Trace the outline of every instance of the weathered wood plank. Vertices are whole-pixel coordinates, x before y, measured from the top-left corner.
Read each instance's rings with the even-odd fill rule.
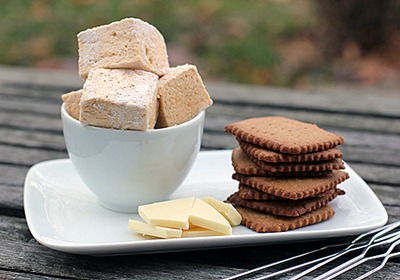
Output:
[[[0,215],[12,216],[17,217],[24,217],[23,194],[23,188],[21,187],[14,186],[0,185],[0,194],[1,192],[0,201]],[[1,237],[0,235],[0,239],[2,239]]]
[[[171,258],[148,255],[120,257],[102,257],[104,258],[71,255],[51,250],[35,243],[23,243],[15,241],[10,241],[1,245],[0,256],[0,266],[6,269],[10,269],[26,273],[30,273],[41,274],[56,277],[68,277],[82,279],[132,279],[132,277],[139,279],[211,279],[217,279],[229,273],[230,268],[198,263],[194,266],[192,263]]]
[[[15,166],[8,164],[1,164],[0,162],[0,184],[4,185],[15,186],[23,186],[26,175],[29,169],[29,166]]]
[[[377,195],[382,202],[383,203],[388,206],[391,206],[399,208],[399,212],[400,210],[400,206],[398,202],[400,201],[400,186],[396,187],[385,185],[372,183],[368,185],[371,187],[371,188]],[[400,211],[398,214],[396,215],[400,215]]]
[[[49,115],[55,117],[60,116],[61,98],[59,101],[43,99],[26,98],[18,98],[14,96],[8,96],[0,95],[0,110],[11,112],[13,110],[29,113],[30,112]]]
[[[203,135],[202,140],[202,148],[208,150],[230,149],[234,148],[234,147],[238,146],[237,142],[235,140],[231,135],[215,133],[206,133],[206,131]]]
[[[380,184],[385,185],[385,184],[400,187],[400,169],[395,167],[389,167],[356,163],[350,163],[351,167],[357,172],[359,176],[369,183]]]
[[[58,151],[37,149],[16,147],[10,146],[6,146],[0,145],[0,153],[3,157],[2,161],[16,165],[32,165],[42,161],[61,158],[64,158],[68,156],[66,151]]]
[[[19,280],[51,280],[60,279],[60,277],[51,277],[44,275],[40,275],[29,273],[24,273],[12,271],[8,271],[0,269],[0,275],[1,279],[5,279],[12,280],[12,279]]]
[[[26,223],[25,219],[18,217],[14,217],[0,216],[0,238],[5,244],[5,242],[36,243],[36,242],[32,236]]]
[[[0,127],[5,128],[13,128],[18,129],[40,131],[44,131],[56,133],[61,133],[62,131],[61,118],[54,118],[54,116],[50,116],[35,114],[36,115],[26,113],[16,112],[11,113],[9,112],[0,111]]]
[[[24,67],[10,66],[0,65],[0,83],[5,83],[22,84],[26,83],[35,85],[43,85],[52,86],[57,88],[64,87],[80,87],[83,83],[82,79],[78,75],[78,71],[68,71],[52,69],[50,70],[41,69]]]
[[[345,130],[333,129],[332,132],[337,133],[343,136],[345,140],[345,145],[358,148],[367,148],[385,150],[383,149],[391,150],[396,153],[400,151],[400,135],[396,134],[367,132],[363,131],[351,130]]]
[[[23,83],[25,82],[17,83],[10,83],[6,81],[0,81],[0,99],[10,97],[21,99],[25,99],[24,98],[37,100],[38,103],[44,103],[41,101],[54,102],[60,102],[60,96],[65,93],[78,89],[78,87],[70,87],[61,85],[55,86],[45,84],[39,85],[41,84]]]
[[[396,150],[384,149],[381,150],[375,147],[371,148],[366,148],[355,146],[349,146],[346,144],[338,148],[343,152],[343,157],[345,161],[361,163],[370,163],[384,165],[388,165],[392,167],[400,167],[399,154]]]
[[[65,142],[62,133],[49,133],[38,131],[18,129],[4,128],[0,127],[0,134],[1,136],[0,141],[0,145],[6,145],[19,147],[24,148],[35,148],[47,150],[65,151]]]
[[[294,90],[285,88],[267,87],[260,86],[219,83],[205,83],[213,99],[218,103],[218,101],[231,104],[249,105],[254,104],[261,106],[293,109],[302,108],[310,112],[324,110],[328,112],[333,112],[351,114],[392,116],[400,117],[400,113],[398,109],[400,105],[400,100],[398,96],[388,95],[381,91],[377,95],[377,92],[368,92],[356,90],[337,91],[333,94],[328,93],[322,89],[317,89],[310,91]]]
[[[216,103],[207,110],[210,115],[220,115],[233,116],[238,120],[247,118],[264,116],[269,115],[277,115],[295,119],[298,120],[312,123],[316,123],[323,128],[327,126],[339,128],[344,128],[358,130],[371,131],[400,134],[400,122],[395,118],[374,117],[342,114],[321,112],[311,112],[298,110],[274,108],[265,108],[253,106],[243,106],[239,107],[234,105],[230,106],[222,105]]]

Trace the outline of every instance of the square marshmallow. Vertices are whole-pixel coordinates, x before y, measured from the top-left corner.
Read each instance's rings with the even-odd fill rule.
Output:
[[[83,90],[81,89],[79,90],[70,92],[62,95],[61,98],[64,103],[65,109],[70,116],[78,120],[79,120],[80,110],[80,99],[82,95]]]
[[[159,128],[177,125],[188,121],[196,116],[201,111],[212,105],[212,101],[195,66],[186,64],[181,66],[173,67],[169,69],[166,75],[160,78],[157,89],[157,93],[159,100],[159,114],[156,127]]]
[[[152,72],[160,76],[164,74],[169,67],[166,45],[162,34],[153,26],[139,19],[132,18],[128,18],[120,21],[82,31],[77,35],[79,51],[79,73],[82,78],[86,79],[90,69],[95,68],[122,68],[142,70]]]
[[[146,130],[153,129],[157,118],[158,106],[156,91],[158,76],[152,73],[140,70],[120,69],[106,69],[98,68],[90,71],[87,79],[84,84],[82,97],[80,101],[80,123],[109,128],[132,130]]]

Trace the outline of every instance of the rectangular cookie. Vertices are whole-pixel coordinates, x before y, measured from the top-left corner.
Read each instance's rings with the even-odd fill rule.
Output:
[[[122,20],[82,31],[77,35],[79,52],[79,57],[78,61],[79,67],[79,74],[83,79],[87,78],[90,69],[95,68],[118,68],[135,69],[148,71],[160,76],[165,74],[169,66],[166,44],[162,35],[156,28],[148,23],[136,18],[127,18]]]
[[[277,172],[288,172],[286,173],[294,172],[319,172],[335,170],[344,169],[345,167],[343,161],[339,158],[328,160],[312,162],[293,162],[271,163],[259,160],[249,155],[247,155],[254,163],[262,169],[268,172],[276,173]]]
[[[85,82],[83,88],[84,89],[80,103],[80,122],[84,124],[108,128],[128,130],[146,130],[153,129],[157,118],[158,106],[156,91],[158,76],[152,73],[140,70],[120,69],[108,69],[98,68],[90,71],[88,78]]]
[[[196,67],[196,66],[187,64],[175,67],[169,69],[164,76],[160,78],[157,89],[157,93],[159,100],[159,114],[156,126],[158,128],[173,126],[186,122],[193,118],[201,111],[212,105],[212,101],[204,85]]]
[[[340,136],[322,129],[316,125],[298,121],[278,116],[271,116],[269,117],[253,118],[226,125],[225,131],[234,135],[240,139],[268,149],[282,153],[294,154],[307,153],[330,149],[336,146],[344,143],[344,138]]]
[[[255,159],[252,160],[239,146],[233,149],[231,158],[233,167],[235,171],[240,174],[247,175],[261,176],[276,177],[312,177],[323,176],[330,172],[333,168],[326,170],[312,171],[313,169],[316,170],[321,165],[320,163],[315,166],[315,163],[308,168],[304,168],[304,164],[294,163],[278,163],[274,165],[265,163],[265,166],[263,166],[261,161],[258,165]],[[296,166],[303,166],[303,170],[299,171],[295,170]],[[342,167],[344,163],[340,162],[342,163],[337,166]],[[326,165],[322,164],[321,170]]]
[[[238,189],[237,193],[240,198],[250,200],[278,200],[283,199],[283,198],[266,193],[260,190],[240,183]],[[344,191],[336,188],[332,189],[330,189],[324,192],[319,193],[313,196],[314,197],[320,197],[325,196],[334,192],[339,191],[337,195],[344,195],[345,193]]]
[[[336,187],[339,184],[349,178],[348,173],[338,170],[334,170],[334,171],[324,176],[318,177],[292,178],[279,178],[271,177],[251,176],[243,175],[236,173],[231,177],[241,183],[252,187],[275,196],[295,200],[301,199],[314,196],[317,194]]]
[[[264,148],[242,140],[241,139],[237,139],[242,150],[247,154],[259,160],[272,163],[285,162],[296,162],[323,161],[335,159],[344,157],[342,153],[338,148],[332,148],[327,150],[308,153],[296,154],[286,154],[280,153],[270,150]]]
[[[267,200],[278,200],[283,198],[276,196],[264,192],[260,190],[244,184],[240,183],[239,184],[238,190],[237,192],[239,196],[243,199],[252,200],[262,200],[260,201]]]
[[[242,216],[242,224],[251,229],[255,231],[260,233],[273,232],[282,232],[299,228],[318,223],[322,222],[329,219],[333,217],[335,213],[331,206],[327,205],[316,210],[302,215],[297,217],[286,217],[269,214],[265,213],[245,207],[241,206],[234,206]]]
[[[228,197],[227,200],[230,203],[234,205],[244,206],[249,208],[274,215],[292,217],[296,217],[315,210],[320,208],[326,205],[340,194],[340,190],[333,190],[332,192],[328,192],[323,196],[312,197],[306,198],[299,200],[293,200],[283,199],[266,201],[254,200],[249,200],[241,198],[237,192]]]

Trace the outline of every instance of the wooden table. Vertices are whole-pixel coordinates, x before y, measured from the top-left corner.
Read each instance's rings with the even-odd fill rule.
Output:
[[[155,278],[176,279],[210,279],[221,278],[322,246],[328,242],[338,242],[351,239],[345,238],[308,243],[283,244],[184,252],[111,257],[95,257],[69,254],[49,249],[41,245],[32,237],[26,223],[23,204],[23,186],[26,173],[33,164],[47,160],[67,157],[60,119],[61,94],[80,87],[82,83],[75,72],[43,71],[33,69],[2,66],[0,72],[0,278],[23,279],[87,278],[92,279]],[[208,150],[233,148],[236,144],[234,137],[223,132],[224,124],[251,117],[269,115],[280,115],[317,124],[324,128],[343,135],[346,143],[340,148],[345,154],[344,158],[369,185],[382,201],[389,215],[389,222],[400,221],[400,93],[396,95],[364,90],[351,90],[344,88],[316,89],[308,91],[216,83],[206,83],[215,104],[207,111],[202,149]],[[375,274],[376,279],[400,279],[400,258],[390,260],[383,270]],[[343,278],[350,279],[372,267],[378,266],[378,261],[370,261],[365,267],[354,269]]]

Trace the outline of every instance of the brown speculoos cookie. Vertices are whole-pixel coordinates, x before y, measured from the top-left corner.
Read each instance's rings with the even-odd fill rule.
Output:
[[[336,148],[332,148],[327,150],[315,152],[299,154],[286,154],[280,153],[270,150],[264,148],[242,140],[237,139],[242,150],[249,155],[261,161],[269,162],[273,163],[284,162],[307,162],[322,161],[329,160],[337,158],[342,158],[343,154],[340,150]]]
[[[311,177],[322,176],[331,171],[334,168],[326,168],[326,166],[333,163],[325,163],[318,162],[314,163],[309,167],[304,167],[304,164],[296,163],[278,163],[274,165],[269,164],[268,167],[266,162],[264,168],[262,167],[263,161],[258,164],[258,161],[254,159],[252,160],[240,147],[236,147],[232,152],[232,165],[236,173],[246,175],[283,177]],[[302,168],[306,171],[293,171],[296,169]],[[337,165],[339,167],[343,166],[343,163]]]
[[[276,200],[283,199],[283,198],[275,196],[249,186],[243,184],[239,184],[239,187],[237,192],[239,196],[243,199],[252,200],[258,200],[262,201],[269,200]],[[346,191],[336,188],[332,189],[330,189],[324,192],[319,193],[313,196],[314,197],[320,197],[337,192],[338,192],[338,195],[344,195]]]
[[[260,233],[273,232],[282,232],[299,228],[318,223],[329,219],[333,217],[335,213],[331,206],[327,205],[316,210],[302,215],[298,217],[286,217],[269,214],[265,213],[245,207],[239,206],[235,206],[235,207],[242,217],[242,224],[251,229],[255,231]]]
[[[315,125],[277,116],[253,118],[226,125],[224,131],[230,133],[243,140],[268,149],[282,153],[296,154],[320,151],[329,149],[344,143],[344,138],[340,136],[322,129]]]
[[[281,216],[296,217],[315,210],[320,208],[326,205],[331,201],[336,198],[340,191],[333,190],[335,191],[330,192],[323,196],[311,197],[299,200],[292,200],[284,199],[267,201],[253,200],[249,200],[241,198],[237,192],[228,197],[227,201],[235,205],[244,206],[256,210],[263,212]]]
[[[275,196],[295,200],[313,196],[317,194],[336,187],[336,186],[350,177],[347,172],[336,170],[322,177],[289,178],[279,178],[255,176],[248,176],[235,173],[232,176],[233,179],[237,180],[241,183],[252,187]]]

